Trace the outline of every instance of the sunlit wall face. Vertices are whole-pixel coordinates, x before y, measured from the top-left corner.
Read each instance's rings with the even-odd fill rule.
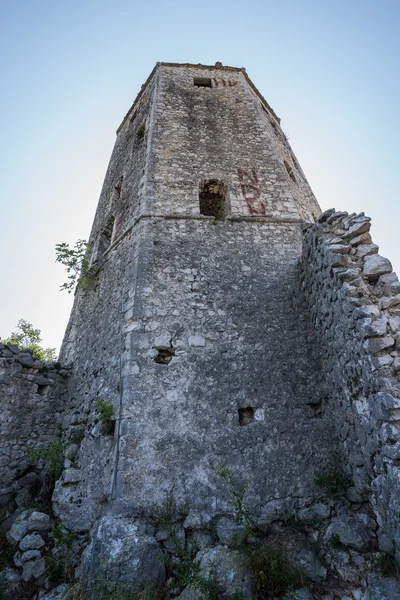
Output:
[[[59,346],[69,314],[72,297],[57,289],[66,278],[61,266],[55,264],[54,244],[88,237],[89,231],[118,125],[157,60],[213,64],[217,61],[246,68],[253,81],[282,119],[282,126],[323,209],[333,206],[350,212],[364,211],[373,218],[372,236],[399,271],[397,231],[400,213],[397,197],[397,141],[399,130],[398,102],[399,98],[398,31],[400,4],[395,0],[387,0],[379,5],[374,1],[358,0],[323,3],[318,0],[267,1],[251,0],[246,3],[206,0],[199,5],[181,1],[142,3],[121,0],[56,3],[44,0],[35,4],[25,1],[2,8],[0,44],[3,59],[1,107],[2,224],[0,274],[3,285],[0,316],[0,336],[8,335],[22,316],[42,329],[45,345]]]

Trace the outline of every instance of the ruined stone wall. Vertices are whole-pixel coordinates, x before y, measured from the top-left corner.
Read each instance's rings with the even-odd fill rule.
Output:
[[[26,454],[28,449],[43,448],[60,438],[62,414],[64,407],[68,370],[56,368],[55,364],[34,359],[28,350],[20,350],[17,346],[0,344],[0,437],[1,441],[0,456],[0,505],[5,505],[19,489],[19,478],[25,474],[30,464]]]
[[[378,254],[378,246],[372,243],[369,231],[370,219],[361,214],[336,213],[332,209],[320,216],[316,225],[305,225],[302,266],[303,290],[306,295],[320,345],[326,383],[326,411],[333,415],[343,448],[344,462],[353,484],[348,493],[349,499],[356,503],[369,498],[374,510],[379,527],[378,535],[381,548],[400,557],[399,535],[400,531],[400,435],[400,285],[389,261]]]

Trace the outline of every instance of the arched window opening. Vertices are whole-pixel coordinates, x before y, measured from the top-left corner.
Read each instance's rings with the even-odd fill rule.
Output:
[[[226,185],[220,180],[213,179],[200,182],[199,193],[200,214],[207,216],[213,216],[217,219],[224,219],[227,213],[226,198]]]

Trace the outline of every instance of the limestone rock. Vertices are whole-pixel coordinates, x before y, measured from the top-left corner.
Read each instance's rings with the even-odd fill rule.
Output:
[[[223,517],[218,521],[217,528],[217,534],[219,539],[221,543],[233,547],[237,547],[244,539],[246,534],[246,530],[244,526],[239,524],[228,518]]]
[[[30,560],[24,563],[23,568],[22,578],[26,583],[32,579],[39,579],[45,572],[45,560],[46,559],[42,558],[38,560]]]
[[[235,593],[242,594],[243,600],[254,600],[254,580],[252,575],[245,567],[245,559],[242,553],[236,550],[227,549],[221,546],[217,546],[203,553],[198,553],[201,555],[200,566],[202,572],[205,578],[210,578],[215,577],[218,584],[223,592]]]
[[[331,512],[331,508],[326,504],[321,503],[317,503],[309,507],[299,510],[298,515],[299,520],[303,522],[311,522],[329,518]]]
[[[336,518],[327,529],[326,538],[329,541],[335,538],[346,547],[361,551],[366,551],[370,547],[371,541],[371,535],[367,528],[353,517],[347,515],[343,515]]]
[[[315,582],[323,581],[327,575],[327,570],[321,563],[315,553],[311,550],[303,549],[302,551],[298,552],[291,557],[295,565],[304,573],[306,577]]]
[[[389,260],[377,254],[367,256],[364,263],[363,272],[369,279],[377,279],[380,275],[392,272],[392,266]]]
[[[390,578],[376,578],[371,578],[371,579],[365,593],[363,600],[399,600],[400,596],[400,581],[396,579]]]
[[[117,518],[107,514],[100,522],[97,532],[84,553],[83,568],[83,577],[87,579],[89,568],[93,568],[98,577],[110,581],[117,581],[122,580],[133,585],[134,591],[145,585],[162,586],[165,581],[165,565],[162,552],[155,538],[145,534],[144,529],[140,524],[125,518]]]
[[[46,544],[45,543],[42,537],[38,534],[29,534],[24,537],[21,541],[19,545],[19,548],[23,551],[29,550],[32,549],[38,549],[44,546]]]
[[[49,592],[48,593],[42,592],[39,595],[38,600],[62,600],[64,597],[70,586],[67,584],[62,584],[54,588]]]
[[[53,528],[53,523],[49,515],[41,512],[34,511],[34,512],[28,510],[21,513],[16,519],[7,535],[7,539],[12,543],[17,543],[30,531],[47,531]]]

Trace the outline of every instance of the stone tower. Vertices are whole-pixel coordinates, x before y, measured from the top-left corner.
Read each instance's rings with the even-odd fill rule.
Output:
[[[132,515],[157,506],[171,493],[178,508],[219,512],[228,502],[218,491],[218,468],[232,469],[251,491],[252,509],[260,516],[291,507],[291,497],[309,496],[312,477],[309,461],[314,451],[324,454],[324,419],[310,419],[320,401],[317,377],[318,370],[304,309],[298,297],[297,262],[301,253],[301,222],[314,220],[321,211],[278,122],[278,118],[241,68],[158,63],[119,128],[117,140],[107,172],[90,239],[94,262],[99,269],[94,289],[79,289],[63,346],[63,358],[74,364],[70,417],[73,433],[85,413],[91,414],[82,449],[82,479],[65,502],[63,511],[71,509],[72,529],[88,528],[96,517],[99,497],[108,496],[115,512]],[[115,439],[103,437],[100,423],[93,422],[97,398],[113,403],[116,424]]]
[[[56,513],[71,532],[92,532],[92,544],[86,552],[93,570],[93,557],[113,539],[126,537],[124,526],[142,532],[166,509],[189,530],[200,529],[219,517],[232,513],[232,494],[239,490],[251,519],[261,529],[273,520],[291,518],[316,500],[315,477],[322,465],[329,464],[340,448],[354,484],[353,500],[360,503],[369,493],[367,483],[376,476],[369,465],[375,446],[365,445],[360,432],[374,428],[360,413],[360,398],[378,387],[354,384],[372,377],[363,335],[354,341],[356,310],[371,291],[380,276],[384,286],[395,285],[383,267],[369,275],[362,271],[365,259],[376,249],[355,250],[370,243],[368,218],[331,211],[319,218],[320,208],[280,126],[280,120],[249,79],[244,68],[158,63],[120,126],[90,236],[92,265],[98,270],[91,285],[79,285],[60,360],[73,366],[63,427],[68,444],[66,470],[53,495]],[[99,402],[113,405],[112,429],[99,418]],[[357,272],[361,283],[356,294],[341,272]],[[306,259],[302,259],[303,229],[316,235],[306,248]],[[118,564],[117,551],[108,563]]]

